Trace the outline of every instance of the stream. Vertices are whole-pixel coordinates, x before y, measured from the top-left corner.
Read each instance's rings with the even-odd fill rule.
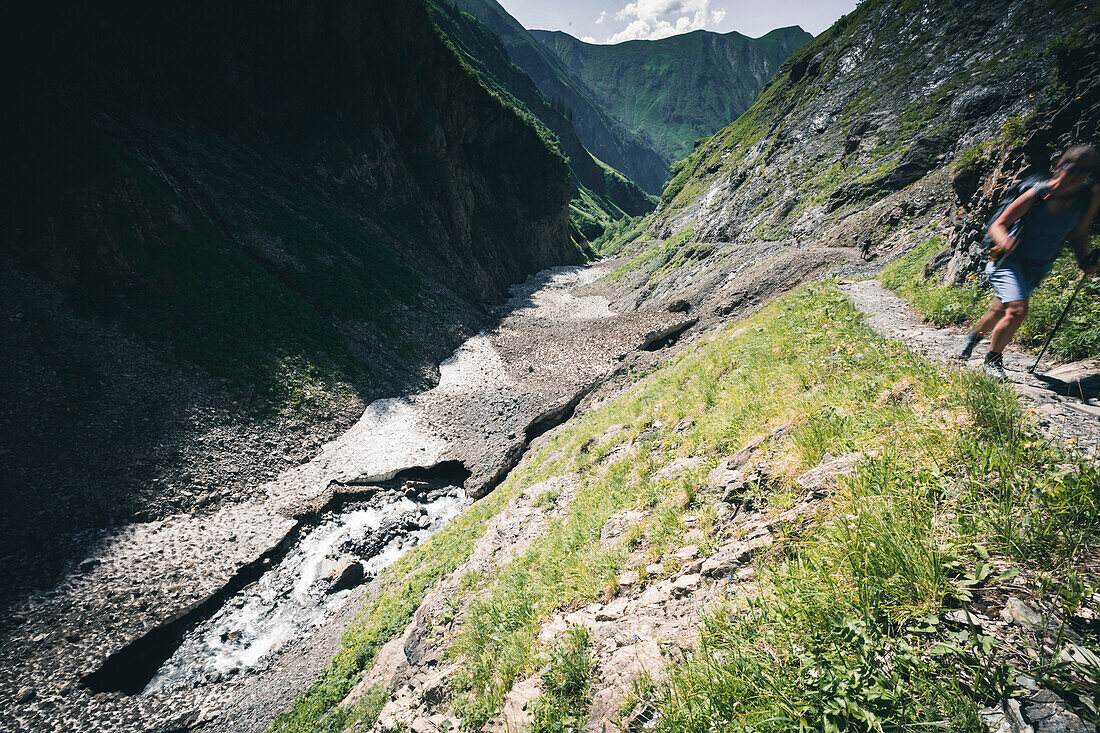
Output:
[[[290,639],[310,632],[328,621],[352,596],[354,587],[372,578],[458,515],[468,502],[461,487],[453,485],[421,493],[412,485],[403,492],[381,492],[367,501],[353,503],[324,516],[318,524],[305,532],[296,546],[274,567],[227,602],[219,612],[192,630],[144,689],[144,694],[162,692],[217,682],[260,667]]]
[[[593,279],[594,268],[556,268],[514,287],[512,300],[505,306],[511,319],[494,331],[479,333],[462,344],[440,366],[440,380],[434,388],[418,395],[377,400],[366,408],[360,420],[346,434],[326,445],[318,457],[268,487],[268,494],[277,501],[297,498],[333,484],[357,486],[354,500],[329,502],[332,508],[302,525],[291,547],[257,579],[229,598],[217,611],[191,628],[141,691],[146,694],[163,693],[217,683],[264,669],[285,644],[325,625],[354,594],[354,588],[375,578],[383,569],[447,524],[469,503],[470,473],[456,457],[468,455],[468,443],[482,444],[495,433],[504,441],[499,454],[517,456],[545,416],[545,391],[534,390],[527,378],[534,371],[506,363],[500,352],[512,333],[527,339],[534,324],[600,321],[613,315],[603,297],[576,297],[568,291]],[[551,424],[563,418],[570,410],[554,409]],[[455,413],[465,413],[465,425],[450,422]]]
[[[0,700],[12,700],[32,686],[35,704],[17,706],[12,714],[23,730],[188,730],[204,724],[220,731],[259,731],[325,667],[339,642],[336,626],[346,623],[374,578],[503,482],[538,437],[565,421],[603,378],[622,368],[623,360],[658,341],[677,338],[690,324],[664,306],[618,313],[601,287],[585,288],[609,271],[610,265],[548,269],[513,287],[511,300],[498,308],[496,325],[471,337],[440,364],[438,384],[425,392],[376,400],[347,432],[323,446],[317,455],[262,486],[253,500],[121,527],[107,536],[56,592],[28,601],[0,649]]]

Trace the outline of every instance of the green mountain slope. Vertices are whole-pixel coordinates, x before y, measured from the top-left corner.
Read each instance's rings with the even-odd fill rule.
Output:
[[[456,0],[455,7],[477,18],[500,37],[513,63],[520,68],[532,79],[544,96],[569,116],[579,138],[593,156],[625,174],[649,193],[659,194],[668,176],[668,162],[653,150],[648,143],[603,108],[602,103],[587,87],[573,79],[556,55],[541,44],[494,0]]]
[[[779,28],[756,40],[737,33],[718,34],[702,30],[653,41],[633,41],[612,45],[587,44],[561,31],[530,31],[533,36],[560,58],[572,76],[592,91],[603,106],[631,130],[643,136],[658,154],[670,164],[690,153],[696,140],[714,133],[747,110],[783,61],[813,37],[799,27]]]
[[[568,161],[575,178],[576,194],[570,207],[571,219],[586,239],[594,239],[600,236],[607,225],[625,216],[635,216],[649,212],[654,208],[655,200],[622,174],[593,157],[580,140],[563,106],[550,104],[525,72],[513,64],[499,37],[476,18],[447,3],[430,2],[429,8],[438,27],[454,45],[466,63],[475,70],[481,82],[508,103],[529,117],[528,121],[541,129],[545,137],[554,139]]]

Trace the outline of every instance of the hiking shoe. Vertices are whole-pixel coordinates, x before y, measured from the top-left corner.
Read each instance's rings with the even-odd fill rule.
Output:
[[[957,359],[965,361],[970,359],[974,349],[981,340],[981,335],[976,332],[970,332],[965,338],[960,347],[956,350],[955,355]]]
[[[1006,380],[1008,376],[1004,368],[1002,354],[998,353],[990,352],[983,365],[983,370],[986,375],[991,378],[1001,380]]]

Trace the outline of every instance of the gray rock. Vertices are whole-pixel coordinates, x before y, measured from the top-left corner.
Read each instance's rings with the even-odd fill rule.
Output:
[[[706,462],[707,458],[700,456],[692,456],[679,458],[674,460],[654,474],[653,478],[658,481],[665,480],[673,480],[684,474],[697,468]]]
[[[702,576],[699,574],[689,574],[680,577],[675,580],[672,585],[672,592],[674,596],[682,596],[690,594],[699,586],[702,581]]]
[[[1078,716],[1061,705],[1050,703],[1027,704],[1023,710],[1025,718],[1030,721],[1035,733],[1096,733],[1096,727],[1087,723]]]
[[[678,549],[672,553],[672,557],[682,562],[687,562],[696,558],[699,553],[699,547],[696,545],[688,545]]]
[[[15,699],[16,703],[23,704],[27,703],[35,699],[37,694],[36,689],[32,686],[24,686],[17,692]]]
[[[818,494],[822,493],[831,486],[835,485],[837,478],[841,476],[851,475],[855,470],[856,465],[866,456],[861,452],[855,452],[836,459],[824,461],[818,466],[800,475],[796,481],[802,489]]]
[[[712,578],[720,578],[732,573],[751,560],[754,552],[769,546],[774,542],[773,535],[765,533],[750,538],[746,540],[725,545],[704,561],[700,570],[702,575]]]
[[[607,543],[623,534],[632,526],[636,524],[646,517],[648,513],[636,510],[628,509],[616,513],[609,517],[601,531],[601,543]]]
[[[1001,613],[1002,618],[1007,622],[1030,627],[1041,627],[1043,624],[1043,617],[1038,611],[1023,601],[1015,597],[1011,597],[1007,602]]]
[[[734,503],[743,497],[748,487],[748,476],[742,471],[737,469],[731,470],[716,468],[708,478],[708,484],[713,486],[721,495],[723,503]]]
[[[341,564],[332,574],[328,576],[332,581],[326,592],[333,593],[354,588],[362,584],[365,578],[364,566],[359,562],[350,560]]]

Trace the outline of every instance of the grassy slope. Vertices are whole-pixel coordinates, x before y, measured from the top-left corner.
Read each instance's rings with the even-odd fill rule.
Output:
[[[735,32],[725,34],[697,31],[654,41],[633,41],[612,45],[588,44],[560,31],[531,31],[535,38],[557,54],[571,73],[596,94],[606,108],[632,130],[644,135],[669,164],[689,154],[696,140],[714,133],[739,116],[752,104],[764,83],[792,51],[813,38],[798,27],[778,29],[756,40]]]
[[[369,603],[331,668],[274,726],[274,731],[339,730],[353,720],[377,717],[380,694],[350,712],[330,709],[354,683],[384,640],[400,631],[433,580],[459,565],[488,519],[521,490],[551,476],[578,473],[580,483],[569,509],[528,552],[488,577],[467,579],[463,589],[480,594],[452,650],[463,665],[451,704],[473,730],[496,710],[513,682],[537,670],[544,651],[560,661],[544,669],[564,680],[586,662],[584,639],[545,651],[536,642],[539,625],[553,610],[613,594],[629,550],[599,543],[606,518],[628,506],[652,510],[650,517],[631,529],[627,546],[675,570],[666,553],[683,541],[687,512],[710,534],[717,531],[712,503],[697,492],[711,466],[746,440],[784,422],[795,421],[789,436],[769,447],[779,485],[758,490],[768,509],[788,508],[800,498],[794,478],[829,454],[878,450],[823,508],[804,532],[784,531],[775,551],[758,560],[764,600],[749,612],[710,608],[699,650],[673,669],[667,684],[639,686],[636,699],[656,707],[664,730],[766,729],[850,727],[867,730],[872,719],[892,729],[915,728],[924,720],[975,731],[975,708],[1002,692],[1007,673],[963,639],[958,650],[929,656],[938,636],[928,632],[944,603],[965,603],[971,576],[990,586],[988,565],[1048,571],[1054,587],[1073,585],[1067,572],[1090,554],[1100,518],[1100,476],[1093,460],[1041,444],[1010,391],[978,376],[929,363],[901,346],[875,336],[833,284],[801,287],[730,330],[688,349],[671,364],[642,379],[623,396],[585,413],[528,456],[497,491],[383,575],[382,593]],[[541,705],[543,730],[556,709],[561,724],[583,713],[583,686],[573,685]],[[652,478],[669,461],[692,454],[712,457],[706,465],[672,482]],[[613,449],[638,445],[626,460],[605,464]],[[1032,674],[1051,672],[1036,661]]]

